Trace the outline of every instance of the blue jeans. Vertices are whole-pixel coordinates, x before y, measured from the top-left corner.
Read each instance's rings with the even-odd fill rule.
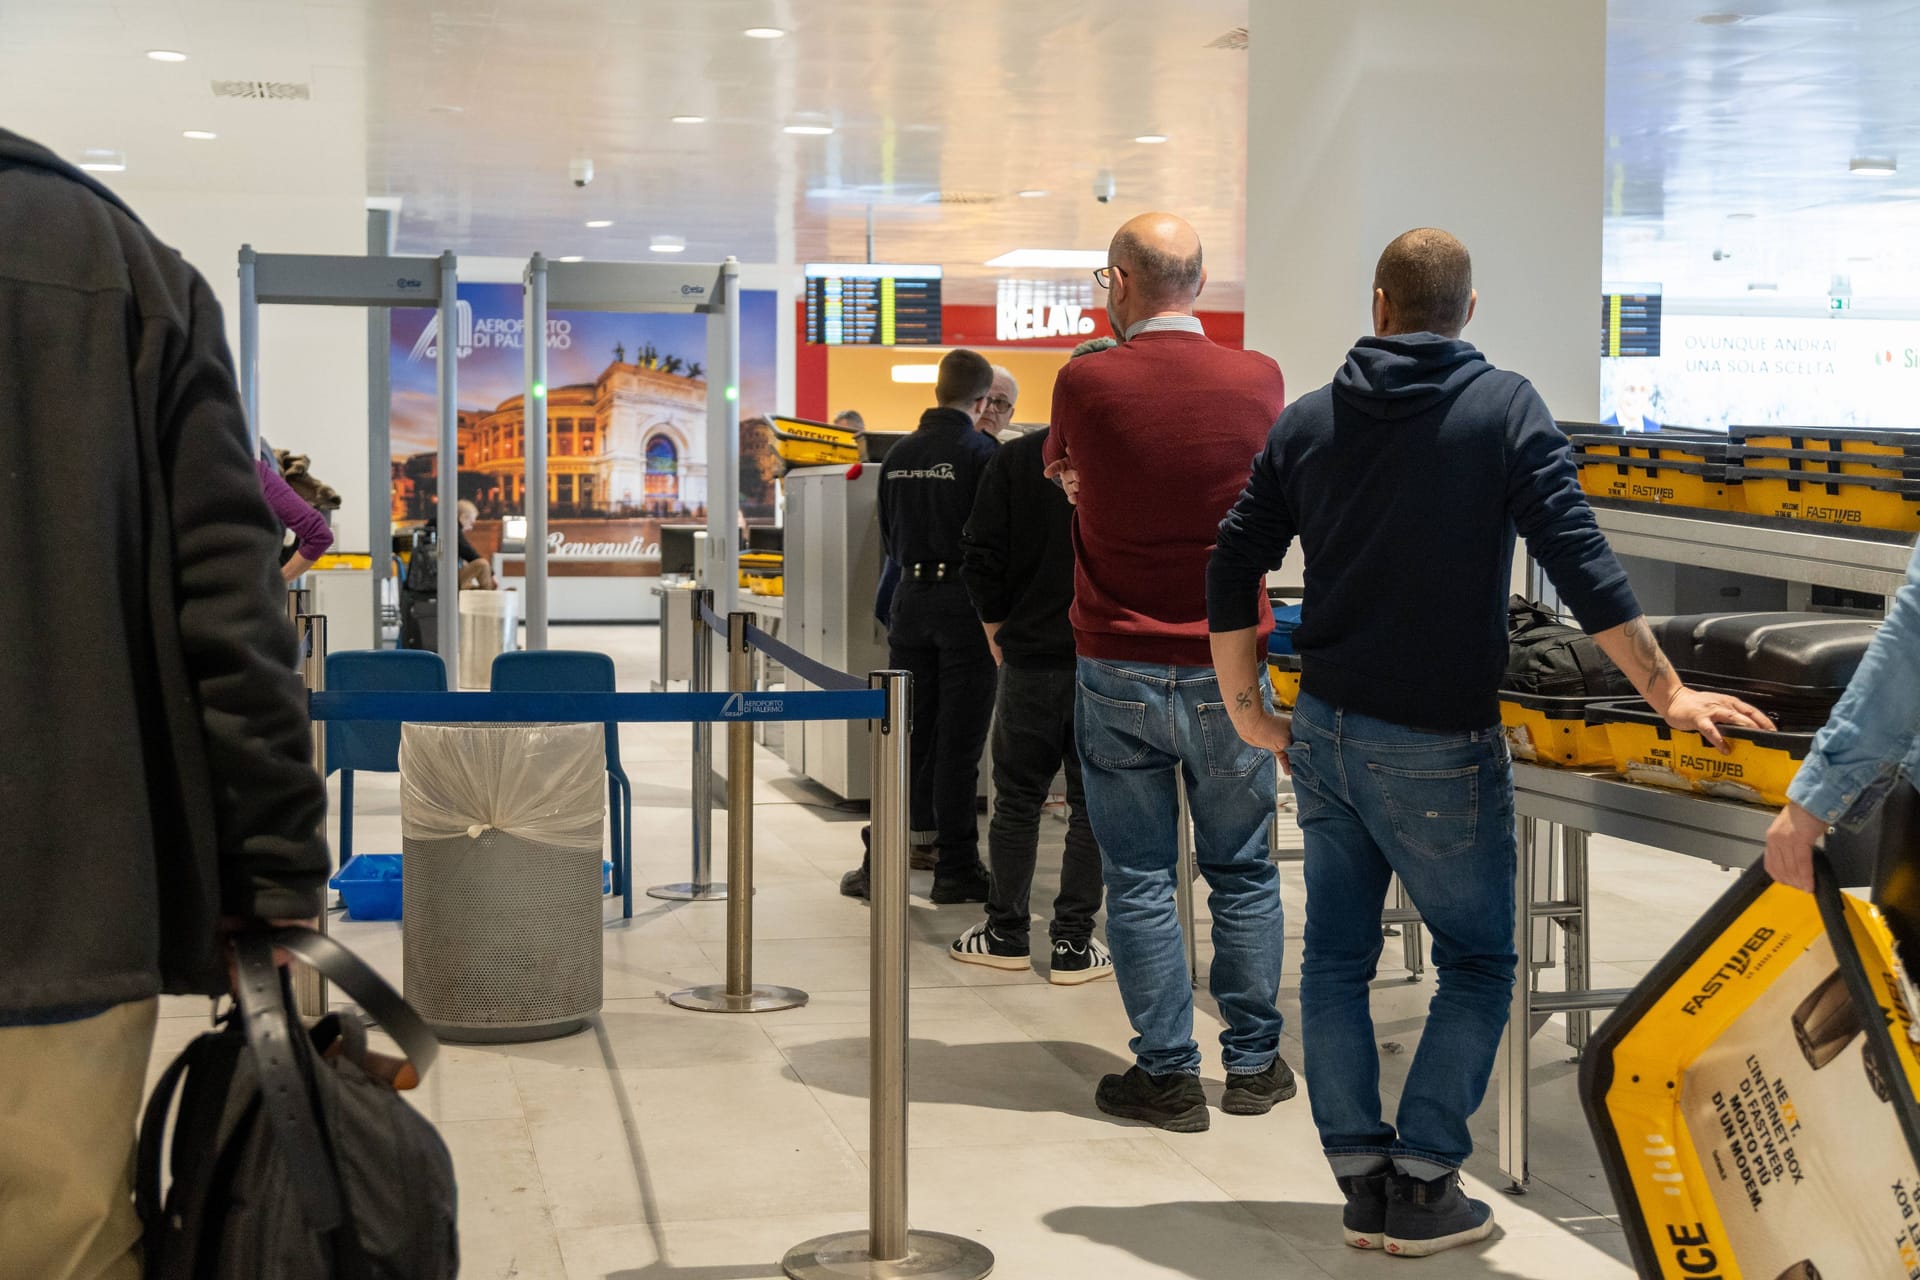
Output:
[[[1140,1067],[1153,1074],[1198,1074],[1202,1057],[1193,1036],[1192,989],[1174,897],[1178,854],[1176,777],[1184,776],[1194,823],[1196,864],[1209,885],[1214,955],[1208,982],[1227,1025],[1221,1036],[1223,1065],[1229,1073],[1258,1073],[1277,1058],[1282,1019],[1276,1003],[1282,961],[1283,927],[1277,870],[1270,859],[1269,831],[1275,804],[1275,761],[1269,752],[1246,745],[1231,725],[1211,668],[1107,662],[1081,658],[1078,663],[1077,723],[1086,805],[1101,852],[1107,890],[1108,938],[1120,993],[1136,1034],[1130,1046]]]
[[[1315,1123],[1336,1175],[1378,1171],[1390,1159],[1404,1172],[1432,1179],[1460,1166],[1472,1152],[1467,1120],[1481,1103],[1508,1015],[1516,964],[1514,929],[1515,845],[1511,761],[1501,729],[1433,734],[1346,712],[1305,694],[1296,707],[1290,756],[1303,832],[1308,903],[1301,990],[1305,1067]],[[1369,990],[1382,949],[1381,910],[1393,874],[1399,877],[1431,935],[1437,986],[1393,1126],[1383,1122]]]

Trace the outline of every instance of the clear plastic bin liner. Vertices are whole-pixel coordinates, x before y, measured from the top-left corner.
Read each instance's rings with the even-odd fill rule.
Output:
[[[403,728],[400,752],[402,834],[405,841],[477,838],[490,831],[556,848],[601,850],[606,789],[605,727],[597,724],[440,725],[407,723]]]
[[[462,590],[458,594],[460,619],[458,669],[459,686],[464,689],[486,689],[490,687],[492,663],[499,654],[517,649],[518,593],[511,591]]]

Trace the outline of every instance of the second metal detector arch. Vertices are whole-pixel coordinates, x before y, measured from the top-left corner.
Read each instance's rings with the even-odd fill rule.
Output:
[[[707,315],[708,438],[706,586],[713,591],[716,610],[723,615],[735,609],[737,586],[737,531],[739,515],[739,395],[740,363],[738,262],[731,258],[720,264],[554,263],[535,253],[524,277],[526,461],[526,616],[528,648],[547,647],[547,354],[545,338],[548,310],[694,313]]]
[[[459,568],[457,388],[458,326],[456,257],[450,250],[437,258],[324,255],[261,254],[244,244],[239,254],[240,326],[239,376],[251,441],[256,450],[261,432],[259,408],[259,308],[261,304],[339,306],[368,309],[437,306],[438,343],[437,370],[438,449],[437,463],[439,571],[437,610],[438,648],[451,677],[458,667],[458,578]],[[380,645],[379,568],[389,551],[380,545],[377,530],[389,529],[387,497],[376,489],[369,492],[371,551],[375,567],[374,648]],[[369,449],[387,449],[386,441],[369,439]]]

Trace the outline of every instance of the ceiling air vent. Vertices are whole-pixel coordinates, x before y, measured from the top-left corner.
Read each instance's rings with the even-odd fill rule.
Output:
[[[292,100],[305,101],[311,99],[311,86],[304,83],[256,80],[213,80],[211,89],[216,97],[258,100]]]
[[[971,191],[935,191],[927,193],[919,198],[918,203],[944,205],[981,205],[993,203],[998,199],[998,195],[994,193]]]
[[[1249,33],[1247,28],[1234,28],[1211,41],[1204,48],[1243,51],[1248,48]]]

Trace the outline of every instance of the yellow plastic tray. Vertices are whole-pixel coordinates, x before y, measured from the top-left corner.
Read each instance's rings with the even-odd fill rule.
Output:
[[[1268,667],[1276,705],[1284,709],[1290,709],[1297,703],[1301,682],[1300,659],[1296,656],[1289,658],[1270,658]]]
[[[1578,456],[1581,489],[1593,497],[1712,510],[1735,510],[1722,469],[1702,463],[1685,463],[1587,452]]]
[[[1586,768],[1612,765],[1612,749],[1604,726],[1587,724],[1584,711],[1589,700],[1575,698],[1530,700],[1539,705],[1527,705],[1504,694],[1500,704],[1502,722],[1511,752],[1516,759],[1557,767]]]
[[[1920,483],[1871,477],[1818,476],[1807,473],[1771,471],[1753,467],[1734,469],[1742,478],[1738,493],[1746,512],[1807,522],[1908,532],[1920,531]]]
[[[1667,725],[1610,719],[1603,723],[1614,767],[1632,781],[1777,808],[1787,803],[1787,788],[1797,774],[1811,740],[1811,734],[1768,734],[1732,729],[1723,730],[1732,747],[1731,755],[1721,755],[1696,732],[1673,729]]]
[[[365,553],[330,553],[321,557],[312,567],[316,570],[370,570],[372,566],[372,556]]]

